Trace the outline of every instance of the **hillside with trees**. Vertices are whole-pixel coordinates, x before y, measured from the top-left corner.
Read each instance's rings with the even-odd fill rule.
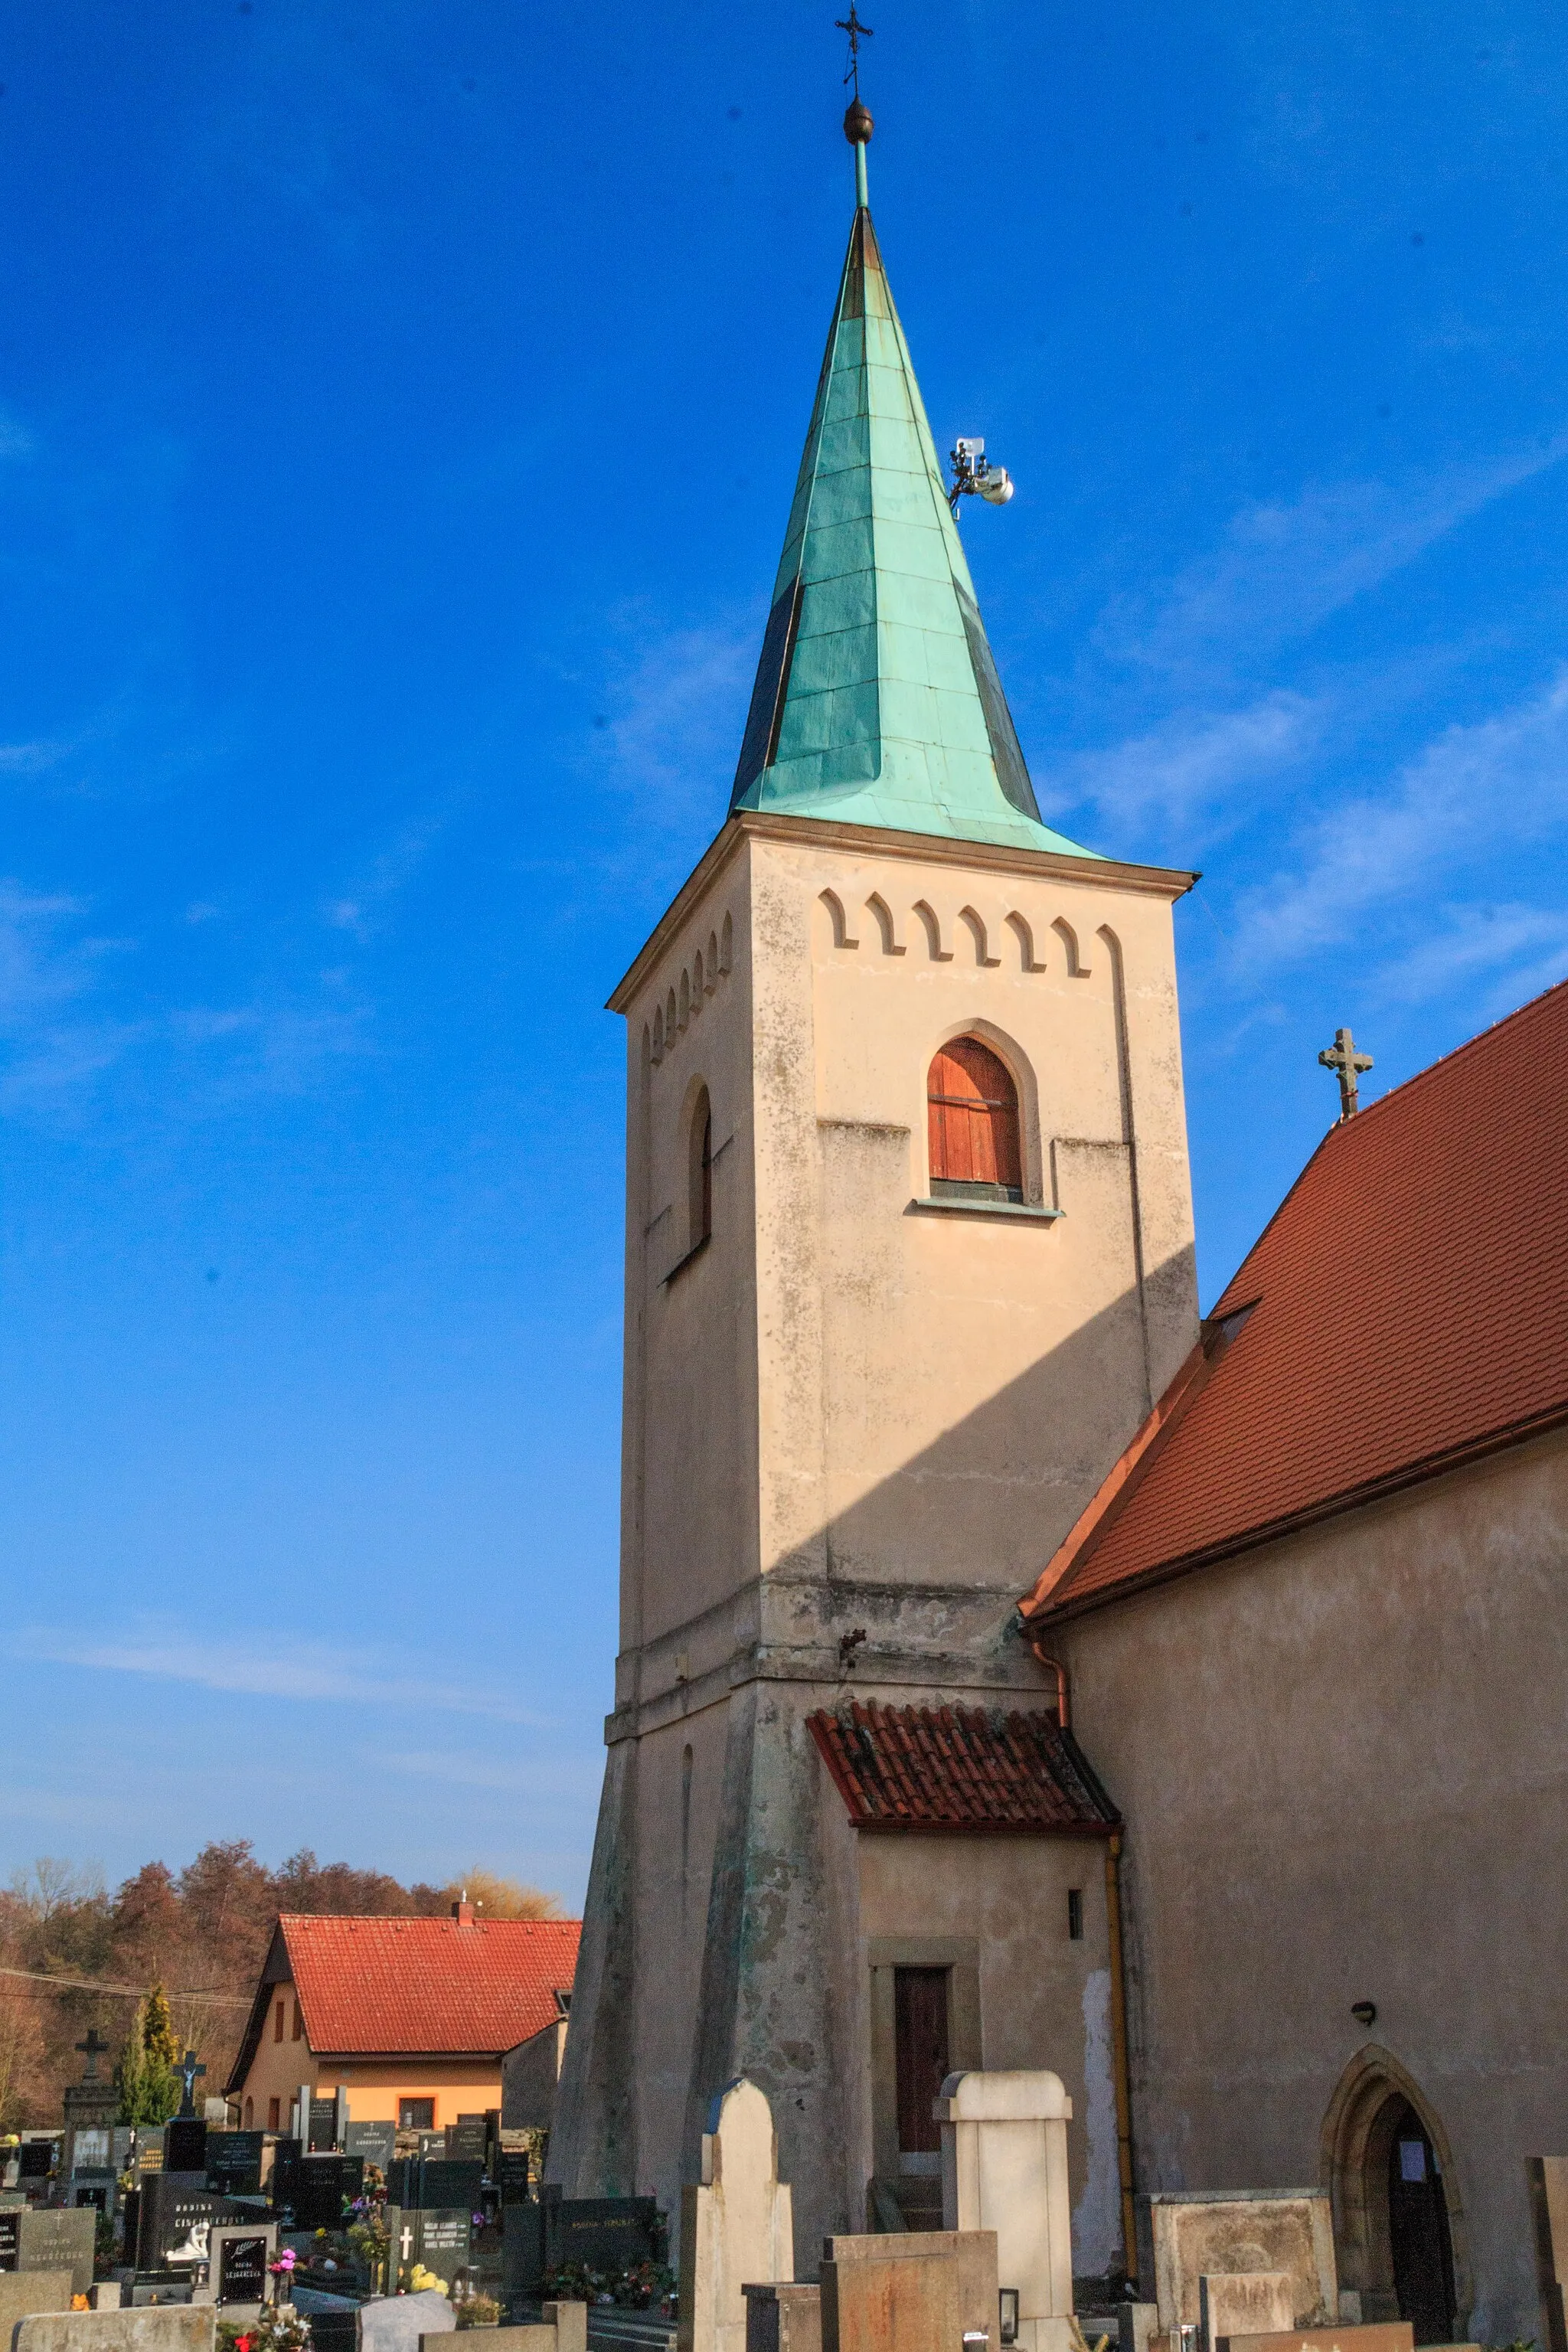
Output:
[[[145,2111],[163,2096],[168,2045],[195,2048],[208,2069],[203,2089],[217,2094],[237,2048],[273,1925],[280,1911],[370,1916],[441,1916],[465,1888],[481,1917],[559,1916],[555,1898],[477,1867],[446,1884],[405,1885],[387,1874],[321,1863],[305,1848],[272,1872],[256,1858],[248,1840],[211,1843],[177,1874],[161,1862],[149,1863],[111,1893],[94,1876],[45,1857],[0,1893],[0,2132],[58,2120],[65,2084],[80,2078],[82,2062],[74,2049],[94,2024],[110,2048],[109,2062]]]

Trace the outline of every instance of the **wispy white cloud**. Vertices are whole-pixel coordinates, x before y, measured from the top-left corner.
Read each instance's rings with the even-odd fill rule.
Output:
[[[18,459],[31,455],[37,446],[35,435],[10,411],[0,407],[0,459]]]
[[[362,943],[374,933],[389,905],[412,878],[447,819],[439,813],[402,827],[388,845],[370,859],[343,894],[330,898],[322,905],[322,918],[330,926],[346,931]]]
[[[93,1013],[83,1003],[98,983],[105,959],[128,948],[128,941],[79,934],[84,903],[68,895],[30,892],[13,880],[0,883],[0,1101],[10,1105],[70,1091],[116,1063],[143,1032],[141,1024]]]
[[[722,808],[721,795],[733,774],[761,640],[761,622],[731,620],[664,634],[649,634],[637,614],[621,614],[615,625],[626,649],[607,685],[601,744],[617,785],[638,797],[648,815],[662,810],[681,820],[694,805]]]
[[[68,1628],[23,1627],[7,1637],[14,1658],[198,1685],[224,1693],[333,1704],[391,1706],[425,1713],[449,1712],[537,1727],[553,1720],[480,1685],[446,1683],[375,1661],[374,1654],[268,1634],[264,1642],[216,1634],[199,1639],[182,1628],[145,1623],[120,1633],[93,1639]]]
[[[1103,652],[1190,684],[1228,674],[1317,628],[1328,617],[1385,580],[1488,504],[1568,456],[1568,434],[1560,434],[1542,446],[1459,467],[1418,482],[1367,481],[1310,486],[1293,500],[1255,502],[1236,514],[1218,551],[1184,572],[1155,606],[1121,601],[1105,615],[1097,633]]]
[[[1281,772],[1304,757],[1319,738],[1324,715],[1321,701],[1281,689],[1229,712],[1176,712],[1154,730],[1077,760],[1060,779],[1059,790],[1074,803],[1088,800],[1112,824],[1130,826],[1152,821],[1188,825],[1229,808],[1232,822],[1239,822],[1249,807],[1243,789]]]
[[[1255,967],[1289,961],[1363,930],[1372,913],[1413,895],[1430,899],[1432,883],[1502,842],[1522,844],[1561,825],[1568,813],[1568,673],[1566,668],[1542,692],[1487,721],[1447,729],[1399,772],[1387,793],[1352,797],[1326,811],[1299,835],[1290,866],[1240,899],[1234,940],[1237,957]]]
[[[1568,909],[1516,904],[1489,907],[1458,907],[1443,910],[1436,928],[1406,953],[1382,965],[1372,976],[1377,996],[1387,1002],[1425,1003],[1461,985],[1477,1003],[1479,1013],[1495,1015],[1568,974]],[[1477,996],[1477,988],[1491,974],[1496,987]]]

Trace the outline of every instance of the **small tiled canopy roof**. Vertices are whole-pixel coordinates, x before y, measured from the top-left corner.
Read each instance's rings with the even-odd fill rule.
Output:
[[[1207,1319],[1201,1342],[1022,1605],[1025,1621],[1044,1624],[1419,1481],[1568,1421],[1568,982],[1563,982],[1329,1132]]]
[[[559,1991],[570,1995],[576,1962],[581,1921],[281,1915],[278,1924],[229,2089],[244,2082],[265,2023],[272,1984],[291,1979],[300,2000],[307,2042],[313,2055],[500,2056],[560,2017]]]
[[[845,1716],[818,1711],[808,1719],[811,1731],[857,1829],[866,1831],[1107,1834],[1119,1825],[1119,1816],[1070,1736],[1047,1713],[956,1707],[894,1707],[857,1702]]]

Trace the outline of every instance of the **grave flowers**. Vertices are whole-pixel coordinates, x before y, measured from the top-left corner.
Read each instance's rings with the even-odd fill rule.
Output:
[[[676,2273],[665,2263],[645,2261],[620,2270],[599,2270],[579,2263],[566,2263],[546,2272],[543,2289],[545,2296],[559,2300],[576,2300],[602,2305],[612,2305],[629,2309],[657,2311],[673,2317],[676,2305]]]
[[[289,2307],[273,2307],[264,2310],[259,2318],[244,2326],[219,2319],[216,2336],[218,2352],[310,2352],[310,2321]]]

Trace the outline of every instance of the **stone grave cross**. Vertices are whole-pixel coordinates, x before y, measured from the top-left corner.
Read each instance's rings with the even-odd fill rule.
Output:
[[[205,2065],[198,2063],[194,2050],[187,2046],[181,2063],[175,2070],[183,2084],[183,2094],[179,2115],[181,2118],[194,2118],[195,2113],[194,2100],[195,2081],[206,2074]]]
[[[95,2084],[98,2080],[97,2065],[99,2057],[106,2053],[110,2046],[98,2034],[97,2026],[93,2025],[83,2042],[75,2045],[76,2051],[85,2056],[86,2063],[83,2079],[85,2084]]]
[[[1372,1055],[1355,1051],[1352,1034],[1349,1026],[1336,1029],[1334,1045],[1321,1051],[1318,1057],[1321,1065],[1335,1071],[1340,1086],[1342,1122],[1356,1113],[1358,1107],[1358,1076],[1374,1066]]]

